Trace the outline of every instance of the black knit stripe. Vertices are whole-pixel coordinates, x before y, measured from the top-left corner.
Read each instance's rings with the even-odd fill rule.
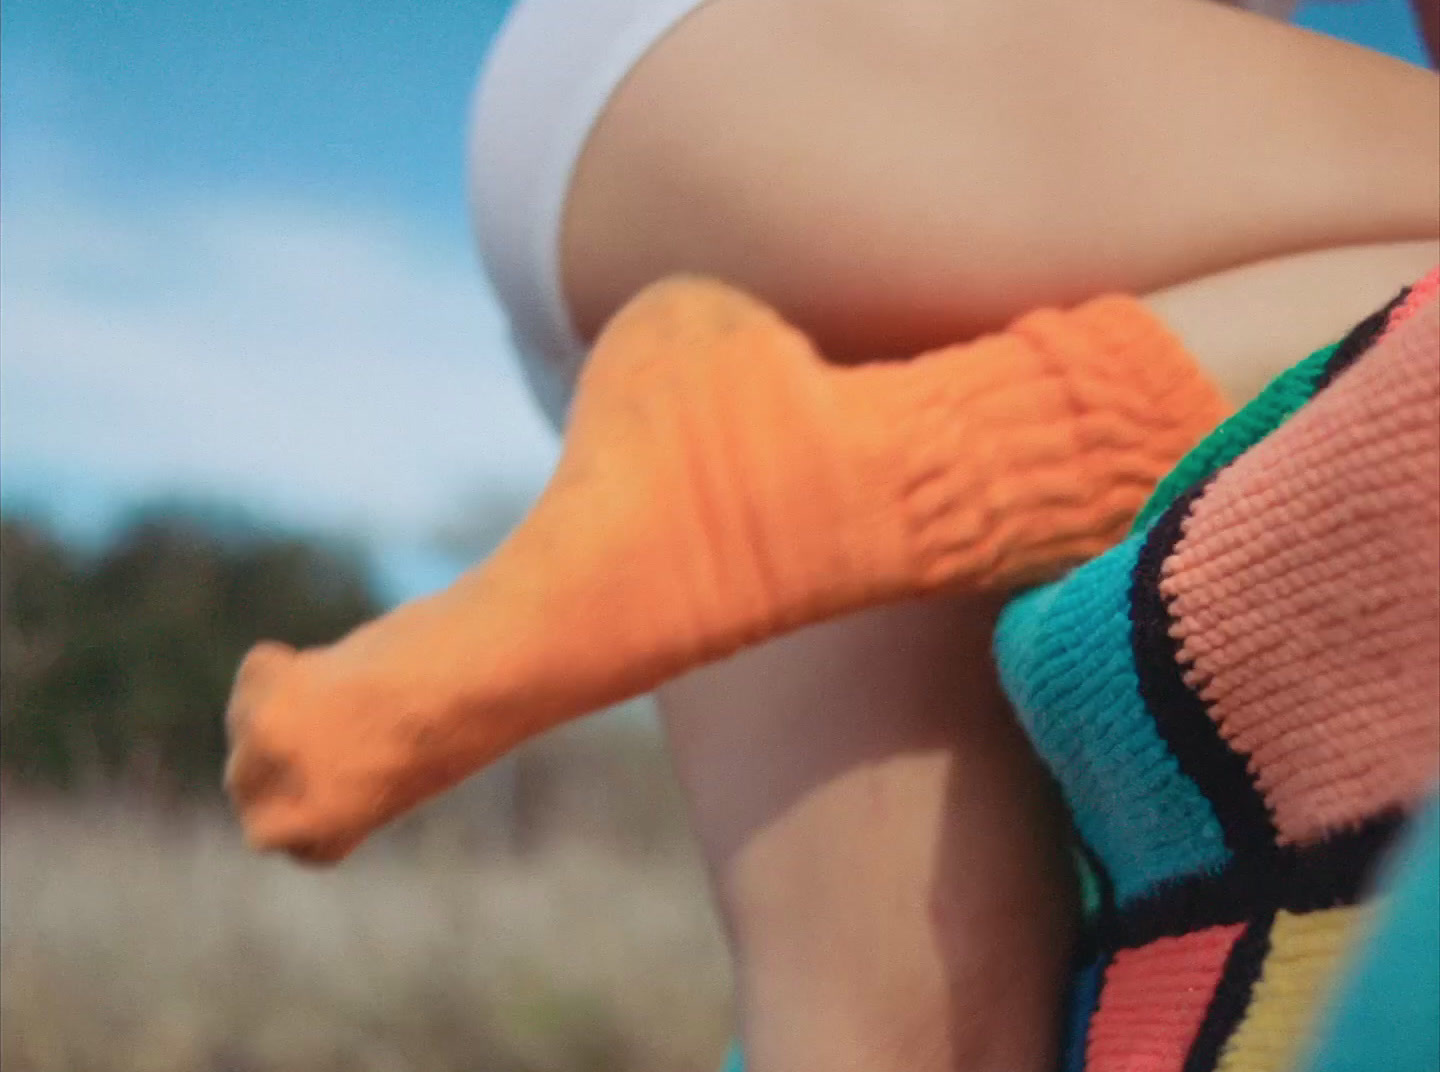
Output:
[[[1270,948],[1270,937],[1275,912],[1270,912],[1251,923],[1237,939],[1226,960],[1221,977],[1183,1067],[1183,1072],[1213,1072],[1226,1043],[1243,1020]]]
[[[1278,905],[1291,913],[1303,913],[1359,903],[1370,891],[1378,864],[1397,838],[1409,817],[1397,809],[1373,818],[1358,826],[1331,836],[1316,845],[1299,848],[1288,846],[1282,850],[1277,871],[1282,887]]]
[[[1071,832],[1071,847],[1082,859],[1096,886],[1097,902],[1095,913],[1083,919],[1076,940],[1073,958],[1077,969],[1099,957],[1104,946],[1104,937],[1114,932],[1116,912],[1113,880],[1099,856],[1072,825]]]
[[[1140,947],[1165,937],[1176,937],[1211,927],[1244,922],[1278,909],[1298,914],[1358,903],[1365,896],[1378,863],[1406,820],[1399,811],[1388,813],[1304,847],[1284,846],[1268,857],[1241,857],[1218,874],[1199,876],[1170,884],[1120,910],[1098,937],[1103,949]]]
[[[1336,377],[1370,349],[1383,332],[1394,310],[1402,304],[1411,292],[1408,286],[1383,308],[1363,320],[1339,343],[1317,378],[1314,389],[1316,393],[1328,386]]]
[[[1163,566],[1181,538],[1183,521],[1209,484],[1209,479],[1179,496],[1154,524],[1139,555],[1131,586],[1132,647],[1142,699],[1181,769],[1210,801],[1232,854],[1242,857],[1272,853],[1276,831],[1263,799],[1250,774],[1245,757],[1228,747],[1200,696],[1185,682],[1178,641],[1169,634],[1173,616],[1160,588]]]

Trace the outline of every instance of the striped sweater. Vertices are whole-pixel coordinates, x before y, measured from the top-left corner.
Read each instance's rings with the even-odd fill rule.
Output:
[[[1074,986],[1065,1068],[1090,1072],[1285,1072],[1307,1060],[1335,979],[1367,920],[1377,861],[1440,776],[1440,278],[1438,271],[1357,327],[1346,339],[1296,365],[1196,448],[1161,484],[1124,542],[1056,583],[1025,593],[1007,607],[996,636],[997,661],[1006,692],[1068,800],[1087,883],[1087,944]]]

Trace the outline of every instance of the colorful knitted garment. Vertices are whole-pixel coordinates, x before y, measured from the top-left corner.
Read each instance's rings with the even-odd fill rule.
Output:
[[[1002,681],[1024,725],[1065,792],[1091,882],[1088,962],[1076,978],[1065,1068],[1098,1072],[1286,1072],[1307,1057],[1338,969],[1367,914],[1375,863],[1440,775],[1440,275],[1436,272],[1333,346],[1292,368],[1194,450],[1160,486],[1124,542],[1055,583],[1017,597],[1003,614],[995,643]]]

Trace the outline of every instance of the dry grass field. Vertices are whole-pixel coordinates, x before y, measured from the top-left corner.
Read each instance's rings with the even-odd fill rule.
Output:
[[[10,1072],[715,1072],[731,1026],[726,965],[709,903],[669,779],[652,747],[575,736],[549,744],[539,763],[550,777],[519,779],[549,787],[523,793],[531,833],[519,839],[476,838],[476,815],[494,818],[494,786],[463,791],[331,871],[313,872],[247,853],[230,818],[217,808],[102,798],[45,800],[8,793],[0,811],[0,1059]],[[617,767],[635,784],[615,787]]]

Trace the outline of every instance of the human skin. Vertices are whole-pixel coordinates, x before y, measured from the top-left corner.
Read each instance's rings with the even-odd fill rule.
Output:
[[[1057,802],[1000,694],[987,653],[996,600],[938,598],[890,607],[801,631],[681,678],[659,693],[672,756],[687,792],[734,959],[737,1009],[750,1070],[1036,1069],[1053,1067],[1059,983],[1068,962],[1074,899]]]
[[[968,338],[1034,306],[1068,302],[1108,289],[1151,293],[1150,303],[1239,401],[1286,364],[1336,337],[1435,262],[1440,210],[1440,100],[1433,75],[1331,40],[1186,0],[1105,0],[1085,4],[831,0],[711,0],[642,60],[600,119],[578,166],[566,210],[561,259],[570,309],[587,338],[632,291],[673,270],[718,273],[774,303],[834,356],[868,359]],[[659,690],[663,717],[734,956],[743,1033],[752,1071],[1049,1068],[1073,908],[1057,806],[996,685],[986,652],[994,604],[960,597],[903,605],[812,628],[690,675]]]
[[[1057,1005],[1067,962],[1073,904],[1059,809],[995,681],[987,649],[997,602],[974,597],[941,597],[860,614],[804,630],[690,674],[659,689],[661,711],[734,957],[743,1032],[751,1069],[1024,1069],[1053,1067]],[[1332,341],[1440,259],[1440,244],[1418,242],[1282,258],[1170,288],[1146,299],[1240,403],[1293,356]]]
[[[1225,7],[1193,0],[1035,0],[1000,5],[989,0],[710,0],[645,56],[611,98],[581,156],[567,202],[561,248],[565,292],[574,322],[588,338],[629,295],[669,271],[695,271],[742,283],[812,335],[823,353],[867,357],[918,352],[1001,327],[1028,308],[1074,302],[1104,290],[1145,293],[1240,265],[1309,250],[1440,235],[1440,82],[1433,73],[1361,48]]]

